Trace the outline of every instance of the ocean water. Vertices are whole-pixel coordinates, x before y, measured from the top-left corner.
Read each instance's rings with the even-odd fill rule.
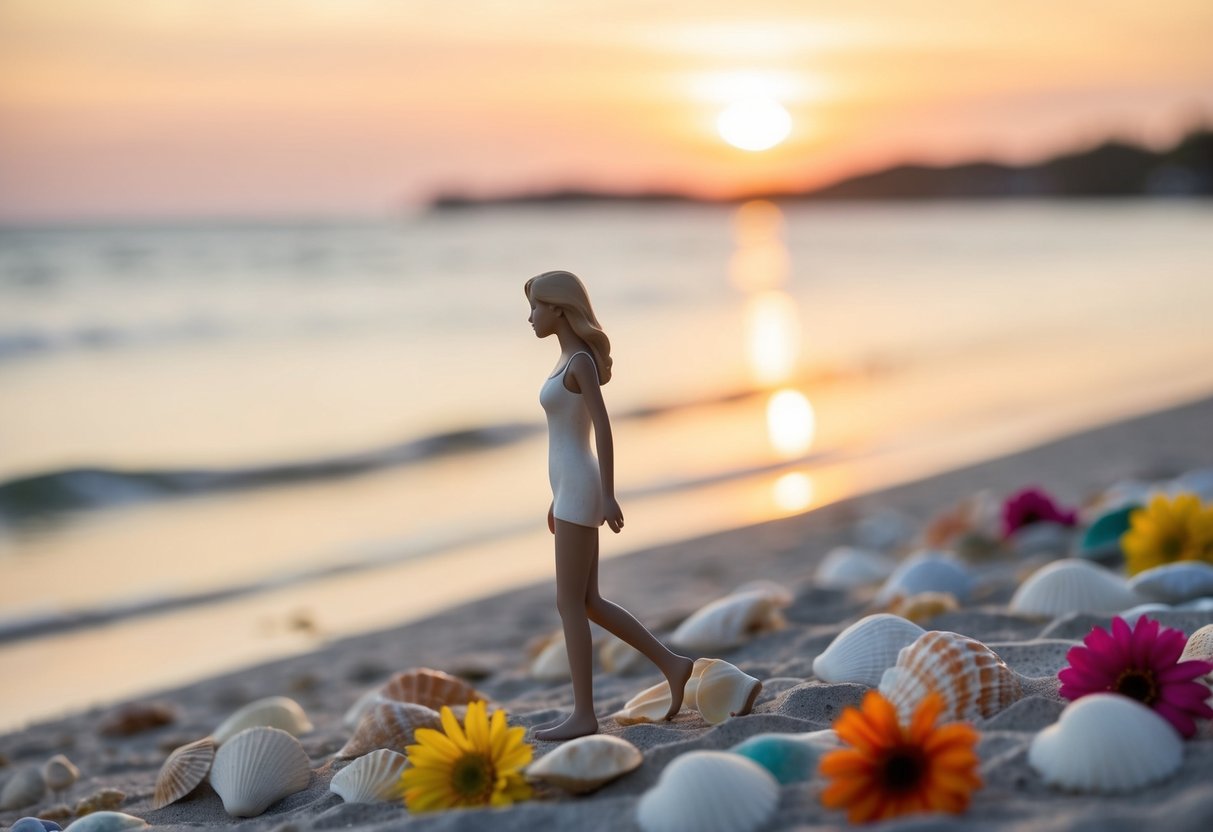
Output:
[[[613,346],[615,376],[604,390],[616,434],[618,486],[629,529],[607,543],[607,556],[688,535],[770,518],[1213,390],[1213,207],[1205,202],[600,206],[476,210],[355,224],[171,226],[0,230],[0,665],[33,673],[94,660],[104,678],[90,695],[101,701],[301,649],[324,639],[407,620],[487,592],[550,576],[545,437],[537,390],[557,359],[556,341],[533,338],[521,284],[540,270],[568,268],[584,277]],[[38,694],[0,701],[8,724],[89,702],[79,691],[58,699]],[[137,659],[156,633],[157,670]]]

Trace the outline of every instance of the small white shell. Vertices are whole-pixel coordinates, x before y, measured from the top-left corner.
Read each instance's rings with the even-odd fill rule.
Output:
[[[673,701],[667,681],[662,681],[640,692],[625,703],[623,709],[611,716],[619,725],[627,725],[658,722],[664,719]],[[683,707],[690,706],[695,702],[698,687],[701,676],[711,659],[701,659],[695,661],[691,677],[684,689]]]
[[[532,678],[544,681],[566,681],[571,679],[571,671],[564,639],[562,634],[555,634],[547,640],[530,665],[529,672]]]
[[[753,832],[768,821],[777,808],[780,792],[779,783],[766,769],[746,757],[719,751],[690,751],[677,757],[665,767],[655,785],[637,803],[637,820],[643,832]]]
[[[526,773],[527,778],[549,783],[571,792],[580,794],[594,791],[609,782],[639,767],[643,761],[643,755],[634,745],[618,737],[607,735],[589,735],[564,743],[528,767]]]
[[[974,582],[969,570],[962,562],[947,554],[925,551],[914,555],[896,568],[881,587],[874,600],[877,605],[886,606],[899,599],[925,592],[948,592],[962,602],[968,598]]]
[[[271,727],[252,727],[244,730],[219,747],[216,753],[210,776],[211,784],[222,800],[228,814],[237,817],[251,817],[259,815],[278,800],[307,788],[311,775],[309,759],[298,740],[285,730]]]
[[[330,791],[340,795],[346,803],[370,803],[399,801],[403,795],[401,776],[408,763],[407,756],[388,749],[378,749],[360,757],[334,775],[330,783]]]
[[[912,643],[926,631],[922,627],[897,615],[882,613],[864,617],[843,630],[813,662],[813,672],[822,681],[833,683],[853,682],[870,686],[878,685],[884,671],[895,664],[900,650]]]
[[[1142,599],[1132,590],[1124,579],[1106,569],[1082,559],[1069,558],[1051,562],[1028,577],[1014,594],[1009,604],[1011,611],[1043,616],[1054,617],[1074,612],[1115,612],[1133,607]]]
[[[749,713],[762,687],[760,680],[745,673],[735,666],[720,659],[697,660],[693,674],[698,680],[692,687],[692,705],[708,723],[716,725],[734,716],[741,716]]]
[[[689,616],[671,635],[670,643],[679,648],[700,653],[726,649],[740,645],[756,634],[781,628],[785,624],[779,606],[766,591],[760,589],[729,595],[708,604]]]
[[[1131,578],[1128,583],[1130,587],[1145,599],[1172,604],[1176,604],[1206,596],[1213,596],[1213,565],[1200,561],[1179,561],[1144,570]]]
[[[651,664],[643,654],[625,642],[611,635],[599,650],[599,659],[604,669],[609,672],[624,675],[636,672]]]
[[[228,740],[245,729],[252,727],[272,727],[281,729],[293,735],[298,736],[311,731],[313,727],[301,706],[292,699],[282,696],[273,696],[254,701],[242,707],[230,716],[214,731],[213,735],[216,745],[221,746]]]
[[[5,784],[0,794],[0,810],[8,810],[20,808],[34,803],[40,800],[46,793],[46,784],[42,771],[38,766],[30,765],[18,769]]]
[[[890,575],[896,567],[896,561],[891,557],[882,553],[848,546],[841,546],[833,549],[821,560],[814,574],[813,582],[819,587],[833,589],[850,589],[882,581]]]
[[[174,749],[159,771],[156,781],[152,809],[160,809],[186,796],[202,782],[210,771],[216,752],[216,745],[212,737],[207,737]]]
[[[932,691],[939,692],[945,701],[940,717],[941,721],[970,720],[994,715],[1022,697],[1022,685],[1018,676],[989,648],[979,641],[954,633],[942,631],[929,631],[900,651],[896,664],[882,675],[879,691],[898,711],[902,720],[908,723],[921,700]]]
[[[69,824],[66,828],[76,832],[124,832],[131,830],[147,828],[149,824],[141,818],[116,811],[98,811],[86,815]]]
[[[397,702],[381,702],[372,706],[363,717],[351,738],[337,753],[336,759],[350,759],[364,755],[374,750],[384,748],[404,752],[405,748],[415,742],[414,733],[417,728],[423,727],[437,729],[442,725],[438,712],[421,705]]]
[[[57,754],[48,760],[44,765],[42,771],[45,783],[54,792],[61,791],[71,786],[78,778],[80,773],[78,768],[63,754]]]
[[[1067,706],[1057,723],[1039,732],[1030,744],[1028,762],[1047,783],[1066,789],[1084,792],[1111,793],[1130,791],[1166,778],[1180,767],[1183,752],[1181,738],[1165,719],[1135,700],[1116,694],[1099,693],[1082,697]]]

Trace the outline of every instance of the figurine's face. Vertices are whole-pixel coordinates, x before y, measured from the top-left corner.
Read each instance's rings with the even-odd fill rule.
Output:
[[[541,301],[531,301],[531,313],[528,319],[532,326],[537,337],[544,338],[554,333],[560,316],[559,308],[554,305],[545,303]]]

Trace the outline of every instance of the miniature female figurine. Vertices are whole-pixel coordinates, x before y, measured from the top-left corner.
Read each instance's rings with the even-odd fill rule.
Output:
[[[598,595],[599,526],[605,523],[617,534],[625,523],[614,493],[613,438],[600,387],[611,379],[610,342],[594,315],[584,284],[568,271],[549,271],[528,280],[524,288],[532,310],[529,319],[539,339],[556,334],[562,351],[555,369],[542,386],[539,399],[547,415],[549,435],[549,477],[554,496],[546,521],[555,538],[557,599],[572,676],[575,709],[566,720],[537,727],[535,735],[538,740],[561,741],[597,732],[598,725],[593,704],[590,620],[603,627],[650,659],[665,675],[673,697],[666,719],[678,713],[693,666],[691,659],[671,652],[627,611]],[[590,450],[590,428],[594,433],[597,456]]]

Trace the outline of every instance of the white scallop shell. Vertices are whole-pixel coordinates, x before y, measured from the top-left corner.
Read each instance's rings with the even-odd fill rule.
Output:
[[[852,682],[872,686],[878,685],[884,671],[896,663],[899,652],[926,632],[922,627],[897,615],[881,613],[864,617],[843,630],[813,662],[813,672],[820,680],[831,683]]]
[[[1213,662],[1213,623],[1202,627],[1194,632],[1188,639],[1179,661],[1198,660]],[[1213,670],[1209,673],[1202,677],[1207,683],[1213,683]]]
[[[57,754],[48,760],[43,766],[42,771],[44,780],[48,788],[55,792],[61,791],[71,786],[78,778],[80,773],[78,768],[63,754]]]
[[[160,809],[186,796],[204,780],[210,771],[215,755],[217,747],[212,737],[207,737],[175,749],[168,757],[157,775],[152,809]]]
[[[619,725],[627,725],[658,722],[664,719],[672,702],[669,685],[665,680],[642,691],[630,699],[619,712],[611,716]],[[695,701],[700,678],[708,663],[715,660],[702,658],[695,661],[692,674],[684,689],[683,707],[691,706]]]
[[[900,651],[896,664],[882,675],[878,691],[897,709],[902,720],[908,722],[919,704],[928,693],[936,690],[945,699],[940,721],[970,720],[994,715],[1022,697],[1022,685],[1018,676],[991,650],[979,641],[954,633],[942,631],[928,631]]]
[[[532,678],[544,681],[568,681],[572,676],[563,634],[554,634],[544,644],[530,665],[529,672]]]
[[[947,592],[956,597],[958,601],[965,602],[972,590],[974,581],[969,569],[957,559],[944,553],[925,551],[913,556],[898,566],[881,587],[874,600],[877,605],[885,606],[899,599],[925,592]]]
[[[891,557],[882,553],[848,546],[841,546],[833,549],[822,559],[815,571],[813,581],[818,587],[834,589],[850,589],[882,581],[890,575],[896,567],[896,561]]]
[[[76,832],[124,832],[131,830],[147,828],[149,824],[141,818],[116,811],[98,811],[86,815],[69,824],[66,828]]]
[[[258,726],[279,728],[297,737],[314,729],[302,707],[292,699],[282,696],[273,696],[254,701],[242,707],[230,716],[212,734],[217,746],[221,746],[228,740],[245,729]]]
[[[526,776],[530,779],[549,783],[571,792],[580,794],[594,791],[609,782],[639,767],[643,761],[643,754],[633,744],[619,737],[598,734],[581,737],[565,743],[526,768]]]
[[[1145,599],[1167,603],[1175,604],[1206,596],[1213,596],[1213,565],[1200,561],[1182,561],[1163,565],[1145,570],[1132,577],[1128,583],[1130,587]]]
[[[698,679],[689,696],[693,706],[708,723],[716,725],[734,716],[749,714],[762,687],[760,680],[747,674],[728,662],[718,659],[697,660],[693,674]]]
[[[385,748],[401,752],[415,742],[414,731],[421,727],[439,729],[441,725],[439,713],[427,707],[411,703],[391,702],[380,702],[370,708],[359,723],[352,737],[336,754],[336,759],[349,759],[359,757],[377,749]]]
[[[689,616],[671,635],[670,643],[679,648],[696,652],[709,652],[738,646],[757,634],[781,628],[785,623],[778,606],[764,590],[753,590],[729,595],[708,604]]]
[[[309,759],[298,740],[285,730],[272,727],[251,727],[237,734],[218,748],[210,774],[210,782],[220,797],[228,814],[237,817],[251,817],[259,815],[278,800],[307,788],[311,775]]]
[[[766,769],[746,757],[719,751],[690,751],[677,757],[665,767],[655,785],[637,803],[637,820],[643,832],[753,832],[768,821],[778,807],[780,785]]]
[[[645,656],[629,644],[611,635],[599,650],[599,659],[604,669],[609,672],[624,675],[636,672],[651,664]]]
[[[3,789],[0,793],[0,810],[11,810],[35,803],[41,799],[46,793],[46,784],[42,771],[38,766],[30,765],[18,769],[4,785]]]
[[[1074,612],[1115,612],[1133,607],[1142,600],[1123,578],[1086,560],[1068,558],[1049,563],[1028,577],[1014,594],[1009,604],[1011,611],[1036,615],[1054,617]]]
[[[404,792],[400,777],[408,763],[407,756],[388,749],[378,749],[358,758],[352,763],[335,774],[330,783],[330,791],[340,795],[346,803],[362,803],[391,802],[401,800]]]
[[[1137,701],[1117,694],[1099,693],[1081,697],[1066,707],[1057,723],[1039,732],[1031,743],[1028,756],[1029,764],[1048,784],[1082,792],[1111,793],[1130,791],[1164,779],[1180,768],[1183,752],[1181,737],[1165,719]]]

